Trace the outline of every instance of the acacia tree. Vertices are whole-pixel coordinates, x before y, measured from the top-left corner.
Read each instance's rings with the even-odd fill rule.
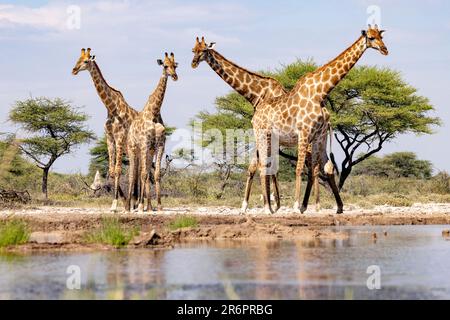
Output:
[[[10,112],[9,117],[12,122],[20,126],[30,137],[17,140],[17,144],[23,153],[34,161],[37,167],[43,170],[42,181],[42,192],[47,200],[48,196],[48,177],[50,169],[57,159],[64,155],[71,153],[75,147],[90,141],[95,137],[93,132],[87,129],[85,124],[88,118],[88,116],[74,108],[68,101],[59,98],[53,99],[43,97],[39,97],[16,102]]]
[[[410,133],[419,134],[431,134],[433,125],[440,125],[440,120],[428,114],[434,110],[427,98],[417,95],[417,90],[406,83],[398,72],[384,68],[360,66],[351,70],[347,77],[333,90],[328,99],[327,107],[331,113],[331,117],[336,139],[343,152],[343,159],[340,166],[337,166],[335,158],[331,157],[340,175],[339,188],[343,187],[354,166],[362,162],[381,150],[386,142],[390,141],[402,134]],[[216,128],[223,132],[227,129],[251,129],[251,121],[253,114],[253,107],[242,97],[234,91],[224,96],[216,98],[215,112],[200,112],[194,120],[202,123],[204,129]],[[293,63],[265,73],[277,79],[287,90],[291,90],[301,76],[316,69],[316,65],[312,60],[304,61],[298,60]],[[280,154],[285,160],[280,163],[280,172],[283,178],[292,177],[292,171],[287,163],[296,164],[296,149],[282,149]]]
[[[366,175],[388,177],[392,178],[409,177],[414,177],[420,179],[428,179],[432,177],[433,167],[432,163],[430,161],[417,159],[417,155],[412,152],[397,152],[395,153],[389,154],[382,157],[373,156],[368,159],[359,165],[355,167],[353,173],[357,175]]]
[[[362,162],[380,151],[386,143],[396,138],[400,135],[408,133],[418,134],[431,134],[433,126],[440,124],[440,119],[429,116],[429,112],[434,110],[428,99],[422,96],[417,95],[417,90],[402,80],[401,75],[397,72],[386,68],[370,67],[363,66],[354,69],[348,75],[330,95],[328,101],[329,108],[332,112],[332,123],[335,130],[335,136],[344,154],[340,167],[339,188],[343,187],[346,180],[352,171],[354,166]]]

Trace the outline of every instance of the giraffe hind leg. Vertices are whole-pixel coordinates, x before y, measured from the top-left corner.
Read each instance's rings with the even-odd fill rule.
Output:
[[[279,185],[276,173],[275,175],[272,176],[272,180],[274,191],[275,204],[276,204],[275,212],[277,212],[281,207],[281,203],[279,189]]]
[[[258,142],[257,145],[258,151],[260,156],[259,163],[261,182],[261,187],[263,195],[264,203],[264,210],[266,214],[273,214],[274,212],[271,206],[270,189],[270,177],[269,170],[273,165],[271,157],[271,132],[267,132],[259,136],[257,135]]]
[[[244,213],[246,212],[248,208],[248,204],[250,196],[252,184],[253,182],[254,176],[257,170],[259,161],[258,152],[255,152],[255,154],[252,159],[247,171],[247,179],[246,183],[245,194],[241,209],[241,212]]]
[[[130,212],[133,204],[134,207],[134,203],[132,204],[132,195],[136,181],[137,176],[136,173],[137,172],[136,167],[137,163],[136,162],[136,156],[135,151],[130,150],[129,153],[129,175],[128,192],[128,196],[126,200],[125,209],[125,211]]]

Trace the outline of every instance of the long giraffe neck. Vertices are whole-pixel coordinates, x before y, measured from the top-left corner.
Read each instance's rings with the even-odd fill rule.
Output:
[[[165,74],[163,74],[160,79],[158,84],[154,91],[150,96],[143,110],[145,118],[153,118],[158,122],[162,122],[161,115],[160,115],[162,103],[163,102],[167,86],[168,76]]]
[[[274,79],[262,76],[247,70],[226,59],[220,54],[217,51],[210,49],[207,56],[206,61],[215,72],[234,89],[251,103],[255,107],[265,99],[278,96],[284,94],[285,90],[280,83]]]
[[[367,48],[367,41],[365,36],[361,36],[358,40],[333,60],[327,64],[315,71],[311,76],[313,76],[315,81],[315,89],[320,98],[325,98],[339,83],[349,72],[363,55]]]
[[[116,99],[121,99],[125,102],[122,94],[118,91],[109,86],[109,85],[104,78],[100,70],[100,69],[95,61],[93,61],[89,70],[95,87],[100,98],[104,104],[107,109],[109,113],[113,114],[117,112],[119,107],[119,103],[117,103]]]

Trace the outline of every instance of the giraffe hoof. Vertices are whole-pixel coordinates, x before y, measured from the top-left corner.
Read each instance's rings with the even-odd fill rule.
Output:
[[[110,211],[115,213],[116,212],[117,212],[118,201],[117,200],[113,200],[113,201]]]
[[[337,214],[343,214],[344,213],[343,208],[338,208],[336,215]]]
[[[143,215],[144,213],[144,206],[141,204],[139,204],[137,212],[139,215]]]
[[[303,212],[301,211],[299,202],[295,202],[294,206],[293,207],[293,212],[296,214],[302,214]]]
[[[248,206],[248,202],[246,201],[244,201],[241,208],[241,212],[239,213],[244,214],[247,212]]]
[[[321,211],[321,206],[320,205],[316,205],[315,211],[317,212],[315,213],[320,213]]]
[[[303,214],[307,211],[307,207],[302,205],[300,209],[300,213]]]

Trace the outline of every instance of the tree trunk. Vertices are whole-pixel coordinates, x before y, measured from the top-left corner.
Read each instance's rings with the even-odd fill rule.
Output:
[[[43,169],[42,186],[42,192],[44,195],[45,199],[48,199],[48,176],[50,168],[45,168]]]
[[[346,180],[349,176],[350,175],[352,170],[352,166],[349,165],[348,167],[342,167],[341,173],[339,177],[339,187],[338,185],[339,191],[341,191],[344,185]]]

